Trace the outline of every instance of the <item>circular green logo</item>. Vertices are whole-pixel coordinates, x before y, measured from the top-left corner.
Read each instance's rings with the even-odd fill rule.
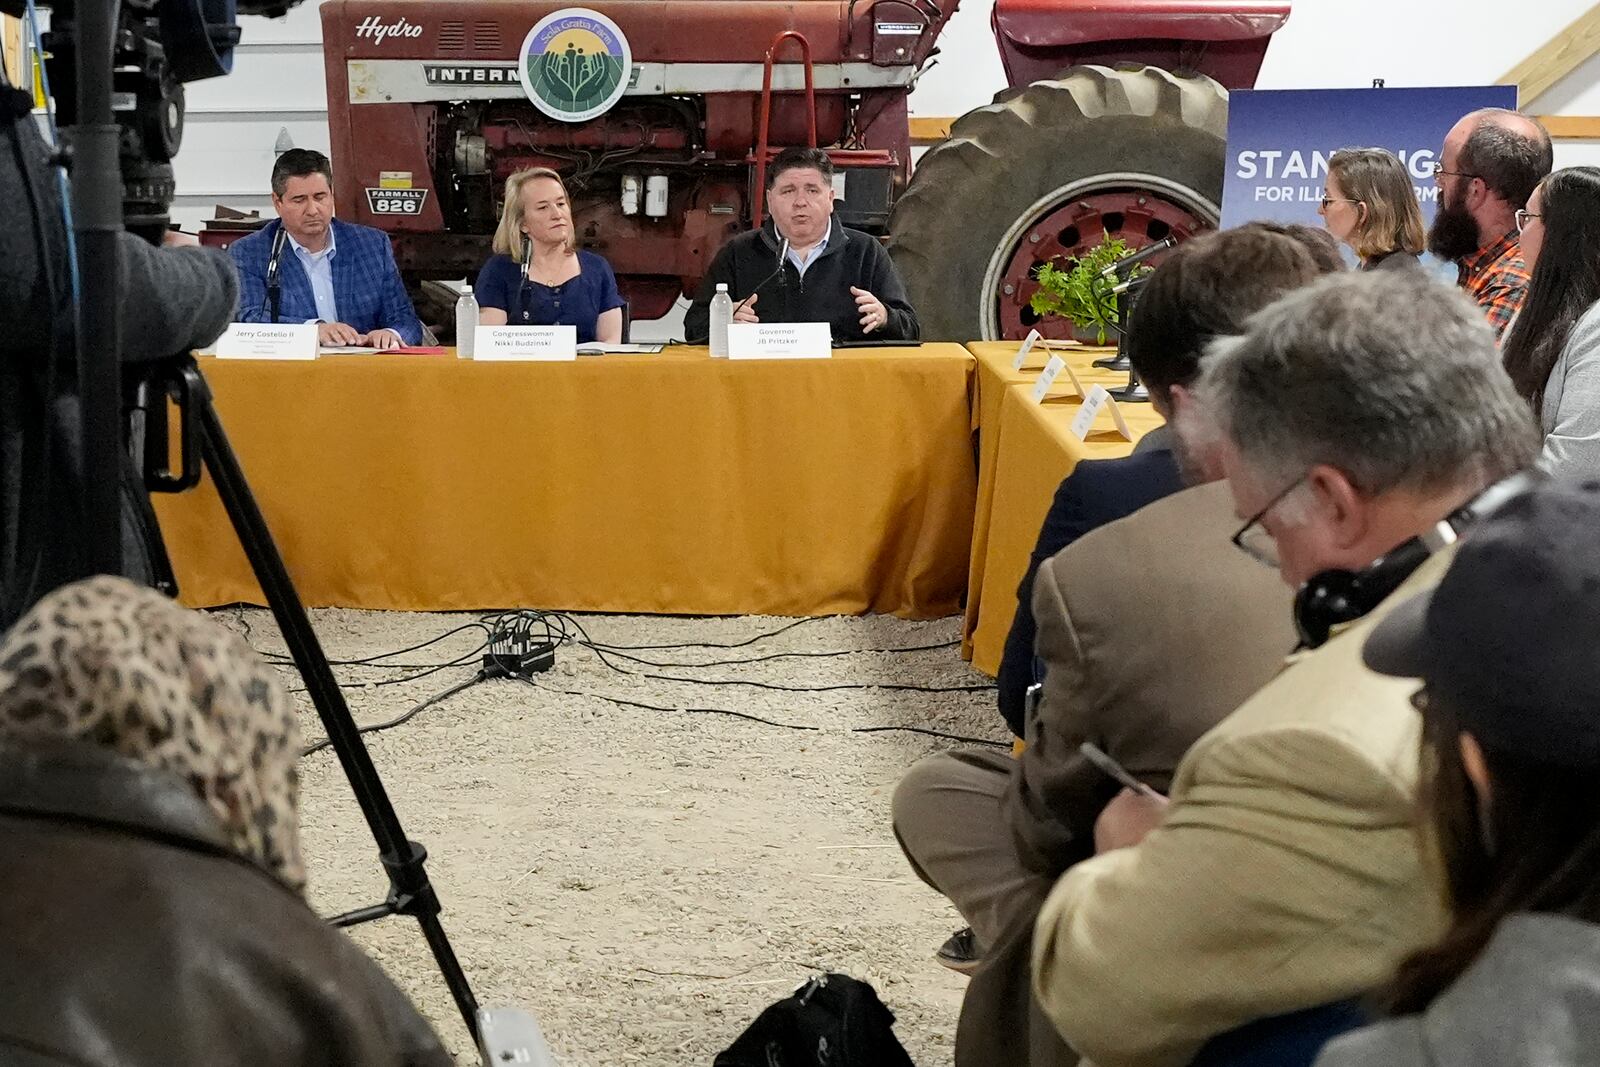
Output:
[[[533,27],[523,42],[519,74],[527,96],[545,114],[561,121],[582,122],[608,111],[626,91],[632,64],[629,43],[617,25],[607,17],[590,9],[572,8],[552,12]]]

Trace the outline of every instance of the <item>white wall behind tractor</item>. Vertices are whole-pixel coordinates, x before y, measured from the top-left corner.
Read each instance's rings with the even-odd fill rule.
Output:
[[[1500,0],[1296,0],[1290,20],[1270,45],[1259,84],[1263,88],[1363,87],[1379,76],[1395,87],[1491,83],[1588,9],[1592,0],[1539,0],[1509,8]],[[278,140],[285,133],[294,146],[329,150],[320,22],[316,0],[305,0],[284,19],[241,18],[244,37],[231,77],[188,86],[189,121],[176,169],[179,196],[172,214],[191,229],[219,203],[271,213],[266,184]],[[955,116],[988,102],[1004,81],[989,24],[992,0],[964,0],[941,37],[939,56],[918,82],[910,101],[914,116]],[[1600,60],[1598,56],[1535,102],[1531,110],[1547,114],[1600,115]],[[1600,144],[1576,142],[1558,146],[1557,164],[1600,163]]]

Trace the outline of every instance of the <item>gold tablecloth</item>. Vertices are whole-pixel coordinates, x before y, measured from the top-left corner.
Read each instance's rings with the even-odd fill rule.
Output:
[[[1111,415],[1103,411],[1085,442],[1077,440],[1069,428],[1081,405],[1065,373],[1058,377],[1043,405],[1031,401],[1032,386],[1052,353],[1036,345],[1020,373],[1009,366],[1018,349],[1017,342],[971,342],[967,346],[978,362],[978,396],[972,412],[980,441],[978,499],[969,564],[968,593],[963,649],[975,667],[993,676],[998,670],[1005,641],[1017,605],[1016,593],[1056,489],[1081,458],[1115,458],[1130,453],[1133,447],[1112,429]],[[1126,383],[1127,375],[1092,367],[1093,361],[1110,355],[1108,349],[1084,347],[1058,349],[1086,387],[1100,384],[1113,389]],[[1136,439],[1162,422],[1147,403],[1119,405]]]
[[[312,363],[201,359],[221,418],[306,604],[420,611],[518,607],[616,612],[813,614],[877,612],[928,618],[958,611],[966,585],[976,480],[969,434],[974,361],[960,345],[928,344],[920,347],[842,351],[826,361],[712,361],[704,348],[673,348],[659,354],[583,357],[576,363],[488,363],[437,356],[326,356]],[[261,595],[208,478],[197,491],[156,501],[185,604],[261,603]]]

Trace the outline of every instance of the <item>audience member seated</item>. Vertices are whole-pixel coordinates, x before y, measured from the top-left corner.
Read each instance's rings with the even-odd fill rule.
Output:
[[[828,322],[836,343],[868,339],[917,340],[920,327],[889,254],[875,236],[842,226],[834,217],[833,163],[820,149],[787,148],[775,158],[767,173],[766,206],[770,218],[758,229],[733,238],[717,254],[685,319],[685,336],[691,344],[705,344],[709,336],[709,307],[718,283],[725,283],[735,305],[733,322]],[[788,240],[788,256],[782,256],[783,241]]]
[[[479,323],[486,326],[569,325],[576,327],[577,343],[617,344],[623,340],[623,307],[613,270],[604,258],[592,252],[577,250],[570,204],[564,184],[555,170],[531,168],[516,172],[507,179],[501,220],[492,241],[494,255],[480,271],[474,289],[480,309]]]
[[[1487,315],[1498,337],[1503,337],[1522,304],[1529,278],[1515,232],[1515,212],[1524,207],[1534,188],[1553,168],[1550,136],[1537,121],[1505,109],[1484,109],[1465,116],[1449,131],[1434,170],[1439,196],[1434,222],[1428,235],[1428,251],[1458,264],[1458,282]]]
[[[380,230],[336,220],[331,184],[331,163],[322,153],[294,148],[278,157],[271,175],[272,202],[279,218],[229,246],[240,278],[239,322],[317,323],[319,344],[331,346],[369,346],[381,349],[420,344],[424,335],[395,262],[389,237]],[[268,285],[275,261],[279,294],[276,308]]]
[[[296,714],[276,674],[237,638],[204,617],[121,578],[99,578],[58,589],[43,599],[0,642],[0,901],[0,1063],[33,1065],[104,1064],[134,1067],[210,1064],[446,1067],[453,1062],[425,1021],[372,961],[307,907],[298,835]]]
[[[895,831],[919,875],[948,896],[974,927],[939,952],[941,961],[960,968],[957,946],[975,940],[973,956],[1004,946],[1005,964],[988,966],[974,980],[963,1029],[981,1028],[996,1063],[1005,1060],[1009,1013],[981,990],[999,969],[1022,978],[1014,1013],[1027,1012],[1027,941],[1032,919],[1057,874],[1090,853],[1094,819],[1116,786],[1082,757],[1077,746],[1089,740],[1162,789],[1190,743],[1272,676],[1295,641],[1287,621],[1288,595],[1278,580],[1242,557],[1230,546],[1231,504],[1224,486],[1215,485],[1171,496],[1084,536],[1042,564],[1031,598],[1039,624],[1037,652],[1044,679],[1041,702],[1029,714],[1021,762],[999,752],[961,751],[931,757],[914,766],[895,791]],[[1242,329],[1247,317],[1290,289],[1318,277],[1309,254],[1287,236],[1250,226],[1194,239],[1179,248],[1152,276],[1129,323],[1128,346],[1174,424],[1175,453],[1158,453],[1177,481],[1180,464],[1192,483],[1220,479],[1214,457],[1187,445],[1191,387],[1210,339]],[[1197,634],[1232,634],[1231,642],[1197,642]],[[1124,461],[1098,465],[1113,472],[1139,470]]]
[[[1364,637],[1397,602],[1436,583],[1448,562],[1449,550],[1427,559],[1420,540],[1484,489],[1530,463],[1537,446],[1532,420],[1499,363],[1492,333],[1468,301],[1422,277],[1389,272],[1329,277],[1252,317],[1245,337],[1218,341],[1204,363],[1195,402],[1213,426],[1239,528],[1233,542],[1299,590],[1295,615],[1307,650],[1193,746],[1175,773],[1170,801],[1123,790],[1095,822],[1095,856],[1068,869],[1039,912],[1033,939],[1033,984],[1043,1009],[1071,1048],[1101,1067],[1186,1065],[1208,1040],[1254,1021],[1356,997],[1379,986],[1405,956],[1435,939],[1445,919],[1413,826],[1419,734],[1407,684],[1369,672],[1359,661]],[[1195,656],[1233,635],[1210,631],[1194,636]]]
[[[1415,699],[1421,711],[1424,752],[1421,767],[1429,838],[1441,848],[1452,920],[1442,939],[1405,961],[1389,994],[1395,1019],[1337,1041],[1326,1050],[1317,1067],[1429,1067],[1446,1064],[1503,1067],[1585,1067],[1600,1062],[1600,771],[1600,729],[1596,728],[1595,701],[1600,689],[1600,601],[1593,592],[1600,583],[1600,482],[1555,481],[1510,500],[1471,533],[1432,596],[1421,596],[1396,609],[1367,640],[1364,659],[1377,672],[1423,681]]]
[[[1523,255],[1533,275],[1526,302],[1503,346],[1505,364],[1519,392],[1530,402],[1546,434],[1541,465],[1558,476],[1600,477],[1600,302],[1600,168],[1580,167],[1556,171],[1533,192],[1527,209],[1517,214]]]
[[[1191,260],[1183,249],[1217,239],[1214,233],[1186,243],[1167,258],[1179,266],[1158,271],[1140,292],[1124,347],[1151,396],[1152,407],[1170,425],[1195,375],[1204,346],[1216,336],[1241,330],[1245,318],[1289,290],[1309,282],[1319,273],[1345,269],[1334,243],[1327,233],[1307,226],[1252,223],[1227,232],[1237,235]],[[1006,640],[997,679],[999,711],[1014,735],[1024,736],[1024,693],[1038,679],[1034,653],[1036,629],[1032,605],[1035,577],[1042,563],[1087,533],[1181,489],[1185,481],[1170,429],[1166,424],[1142,438],[1132,457],[1081,461],[1061,483],[1044,520],[1017,595],[1017,606]],[[1303,254],[1287,242],[1300,243]]]
[[[1380,148],[1354,148],[1337,151],[1331,158],[1319,212],[1329,233],[1353,250],[1363,270],[1420,269],[1419,257],[1425,246],[1424,222],[1409,172],[1395,154]]]

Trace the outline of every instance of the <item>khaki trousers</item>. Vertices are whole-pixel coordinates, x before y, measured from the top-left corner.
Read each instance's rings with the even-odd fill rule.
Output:
[[[962,750],[930,756],[914,765],[898,785],[893,798],[893,827],[902,848],[919,877],[949,899],[973,929],[981,952],[993,949],[1012,924],[1025,921],[1029,927],[1054,881],[1022,866],[1002,817],[1000,802],[1017,762],[1007,752]]]
[[[1031,941],[1035,916],[1055,881],[1025,868],[1019,860],[999,807],[1016,764],[1009,754],[997,751],[965,750],[931,756],[915,764],[897,787],[893,800],[894,829],[902,848],[919,877],[950,900],[973,929],[984,964],[973,977],[965,998],[956,1041],[956,1067],[1074,1067],[1078,1057],[1062,1042],[1032,996],[1030,986]]]

